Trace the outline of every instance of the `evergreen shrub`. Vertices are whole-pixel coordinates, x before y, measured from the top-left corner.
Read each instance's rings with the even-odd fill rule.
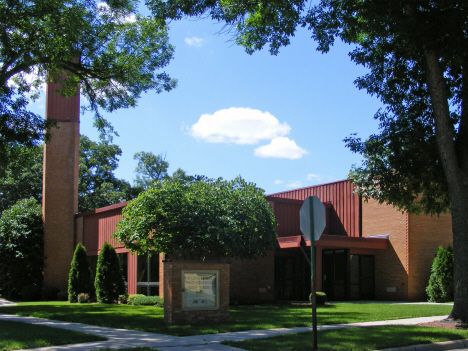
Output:
[[[78,300],[78,295],[82,293],[92,297],[95,295],[94,287],[93,282],[93,274],[88,261],[85,247],[82,244],[78,243],[71,263],[71,267],[69,275],[68,292],[68,301],[75,304]]]
[[[106,242],[102,247],[98,257],[95,281],[96,296],[98,303],[103,303],[108,304],[117,302],[120,295],[126,294],[125,282],[120,265],[120,261],[118,255],[117,255],[113,246]]]
[[[431,269],[431,273],[428,286],[427,285],[426,291],[431,302],[449,302],[454,300],[454,261],[453,248],[449,245],[447,249],[440,246],[435,256]]]
[[[14,205],[1,213],[0,218],[0,293],[10,298],[19,298],[23,287],[29,285],[34,285],[41,289],[43,280],[44,242],[44,232],[41,207],[34,198],[20,200]]]
[[[128,295],[126,294],[122,294],[121,296],[120,294],[118,300],[119,304],[128,304]]]

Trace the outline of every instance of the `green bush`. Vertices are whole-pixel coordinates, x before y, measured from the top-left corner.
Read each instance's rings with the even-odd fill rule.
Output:
[[[128,296],[128,298],[127,303],[131,305],[132,305],[134,300],[141,297],[145,297],[145,295],[141,294],[132,294]]]
[[[153,305],[162,307],[164,303],[164,299],[158,296],[146,296],[142,295],[144,296],[139,296],[133,299],[132,300],[131,304],[134,305]]]
[[[71,263],[71,267],[69,275],[68,292],[68,298],[69,302],[73,303],[77,302],[78,295],[82,293],[93,297],[95,293],[93,282],[93,274],[88,261],[85,247],[82,244],[78,243]]]
[[[22,288],[21,293],[23,301],[36,301],[40,300],[41,296],[41,289],[39,286],[35,285],[27,285]]]
[[[326,293],[322,292],[316,292],[316,304],[318,305],[322,305],[326,303],[327,302],[327,298]],[[309,298],[310,303],[312,303],[312,293],[311,295],[310,293]]]
[[[431,269],[431,274],[426,291],[431,302],[448,302],[454,300],[454,263],[453,248],[450,246],[446,249],[440,246],[434,259]]]
[[[81,304],[82,303],[88,303],[90,302],[90,298],[89,294],[83,293],[79,293],[81,294],[78,294],[77,298],[77,302]]]
[[[113,246],[106,242],[102,247],[98,258],[95,282],[96,295],[98,303],[117,303],[119,295],[122,295],[126,293],[125,282],[120,265],[120,261],[118,255],[117,255]]]
[[[44,257],[44,231],[42,217],[41,207],[36,200],[31,198],[18,201],[14,206],[2,212],[0,219],[0,292],[4,295],[10,298],[18,298],[21,294],[22,288],[27,285],[33,285],[42,288],[43,276],[42,272]]]
[[[42,292],[42,300],[47,301],[56,301],[58,298],[58,294],[60,291],[60,289],[56,287],[43,287]]]
[[[64,291],[60,291],[57,295],[57,299],[60,301],[68,301],[68,292]]]

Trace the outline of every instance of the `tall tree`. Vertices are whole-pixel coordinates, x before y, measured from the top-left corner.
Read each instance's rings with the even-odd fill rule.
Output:
[[[134,159],[138,160],[138,163],[135,172],[137,176],[135,181],[135,185],[143,188],[147,188],[151,186],[153,182],[162,180],[168,177],[168,171],[169,164],[166,160],[166,156],[162,154],[156,155],[151,152],[140,151],[134,155]]]
[[[381,133],[373,136],[364,142],[354,136],[345,140],[353,151],[362,153],[365,158],[363,165],[356,167],[351,174],[364,197],[376,197],[382,202],[388,202],[404,210],[435,214],[450,209],[452,216],[455,276],[455,300],[451,317],[468,321],[468,216],[468,3],[463,0],[407,0],[395,1],[321,0],[315,7],[303,0],[284,0],[268,2],[257,0],[200,1],[150,0],[148,3],[156,17],[174,19],[205,14],[225,22],[232,29],[237,43],[243,45],[249,54],[269,44],[271,53],[276,55],[282,46],[287,45],[298,26],[308,27],[322,52],[327,52],[336,38],[356,45],[350,56],[352,60],[368,68],[371,72],[356,80],[356,85],[381,99],[386,107],[374,116],[380,120]]]
[[[79,167],[78,202],[79,213],[110,205],[135,198],[141,189],[133,188],[127,181],[116,178],[114,172],[118,166],[118,158],[122,153],[120,147],[107,141],[102,141],[98,143],[92,141],[86,136],[80,136]]]
[[[118,166],[119,157],[122,152],[120,147],[107,141],[95,142],[84,136],[80,136],[79,163],[79,199],[79,211],[83,212],[110,205],[135,198],[142,189],[137,187],[132,187],[130,183],[115,176],[114,172]],[[40,202],[42,198],[42,173],[43,169],[42,162],[43,155],[42,146],[28,148],[17,144],[7,151],[11,154],[10,161],[3,170],[4,175],[0,174],[0,213],[15,204],[18,200],[32,197]]]
[[[3,167],[0,167],[0,213],[9,208],[22,199],[35,198],[40,204],[42,197],[42,159],[43,155],[42,146],[37,146],[29,148],[15,144],[6,150],[7,156],[10,162]]]
[[[153,90],[158,93],[164,90],[169,91],[175,87],[176,82],[159,70],[168,64],[173,54],[173,48],[168,42],[166,28],[163,22],[137,14],[138,0],[105,1],[85,0],[30,0],[26,1],[0,0],[0,156],[0,162],[6,162],[4,152],[13,142],[28,146],[38,145],[42,141],[44,128],[50,127],[41,117],[27,110],[29,99],[36,97],[37,88],[46,81],[60,82],[62,86],[59,93],[65,96],[75,95],[79,90],[89,104],[84,108],[95,112],[95,124],[102,130],[111,127],[99,112],[100,108],[109,113],[119,108],[134,107],[142,92]]]

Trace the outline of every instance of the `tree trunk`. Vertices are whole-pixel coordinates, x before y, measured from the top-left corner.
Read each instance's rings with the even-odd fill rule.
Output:
[[[440,157],[448,185],[451,208],[453,236],[454,262],[454,275],[455,293],[454,306],[450,316],[468,323],[468,178],[466,170],[467,165],[463,163],[467,156],[457,157],[453,124],[450,118],[450,111],[444,78],[438,57],[434,51],[426,49],[424,53],[427,67],[427,80],[434,116],[436,137]],[[460,123],[463,129],[466,122],[463,117]],[[458,140],[462,145],[466,140]],[[464,137],[463,133],[459,137]]]

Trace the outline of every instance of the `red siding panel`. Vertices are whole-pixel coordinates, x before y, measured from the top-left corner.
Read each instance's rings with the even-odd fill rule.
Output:
[[[352,237],[361,237],[361,200],[359,196],[353,192],[354,188],[352,184],[345,180],[341,181],[283,192],[269,195],[267,198],[270,202],[274,202],[274,209],[275,215],[279,223],[278,234],[280,237],[285,236],[301,235],[299,227],[299,211],[302,203],[308,196],[318,196],[323,203],[328,203],[331,207],[327,209],[329,217],[326,223],[330,226],[326,230],[327,234],[334,235],[340,235]],[[276,199],[280,199],[301,200],[301,205],[296,205],[289,203],[277,203]]]

